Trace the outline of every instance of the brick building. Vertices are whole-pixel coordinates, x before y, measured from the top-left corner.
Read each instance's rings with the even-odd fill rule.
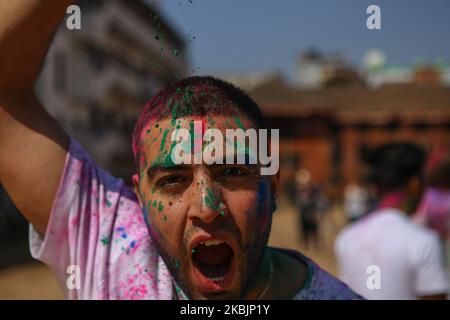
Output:
[[[291,180],[295,171],[301,167],[309,170],[314,181],[330,186],[330,190],[339,190],[349,182],[357,181],[364,173],[364,156],[367,150],[384,143],[395,141],[409,141],[417,143],[429,150],[450,144],[450,88],[438,85],[408,84],[383,86],[376,89],[359,86],[332,87],[312,90],[303,90],[291,88],[280,80],[263,84],[249,93],[259,103],[269,120],[271,127],[280,129],[280,157],[281,169],[280,174],[283,185]]]

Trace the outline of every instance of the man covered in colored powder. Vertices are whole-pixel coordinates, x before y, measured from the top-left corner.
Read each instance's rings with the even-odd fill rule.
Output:
[[[265,129],[266,123],[257,105],[240,90],[225,82],[208,77],[193,77],[175,83],[153,97],[146,106],[135,127],[133,144],[137,173],[133,178],[134,190],[98,167],[78,143],[66,135],[54,119],[50,117],[35,96],[33,87],[55,28],[72,0],[0,0],[0,181],[30,224],[30,243],[32,255],[50,266],[57,276],[66,297],[72,299],[360,299],[350,289],[300,253],[267,247],[277,192],[277,175],[261,175],[257,164],[175,164],[171,156],[174,146],[171,138],[174,131],[184,129],[192,131],[194,122],[199,120],[204,128],[215,128],[222,132],[227,129],[250,128]],[[79,280],[69,286],[68,279],[71,270],[78,270]]]

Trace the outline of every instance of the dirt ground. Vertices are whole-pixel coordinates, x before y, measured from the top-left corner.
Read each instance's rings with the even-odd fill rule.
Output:
[[[324,269],[335,275],[337,271],[333,253],[333,245],[334,239],[337,233],[345,224],[345,219],[341,212],[338,208],[332,208],[323,218],[320,229],[321,237],[322,241],[318,249],[306,249],[304,245],[298,242],[298,237],[296,211],[285,202],[281,201],[278,209],[273,218],[273,226],[269,242],[270,246],[289,248],[301,251],[320,265]],[[28,300],[41,299],[45,300],[52,299],[62,299],[63,297],[56,281],[55,277],[47,267],[39,263],[34,263],[10,268],[0,271],[0,299],[24,299]]]

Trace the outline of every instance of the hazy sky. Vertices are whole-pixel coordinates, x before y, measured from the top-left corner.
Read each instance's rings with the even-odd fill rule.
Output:
[[[165,17],[175,25],[189,43],[192,65],[202,74],[214,72],[241,73],[280,70],[291,79],[295,71],[295,58],[298,53],[312,47],[317,48],[325,52],[339,52],[354,65],[359,65],[365,52],[371,48],[381,48],[385,53],[389,64],[410,66],[418,59],[431,62],[441,58],[450,63],[450,0],[316,0],[160,0],[161,8]],[[371,4],[378,4],[381,9],[381,30],[368,30],[366,26],[367,8]]]

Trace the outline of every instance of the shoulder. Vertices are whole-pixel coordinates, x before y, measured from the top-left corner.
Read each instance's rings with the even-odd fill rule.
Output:
[[[408,242],[412,245],[417,246],[428,245],[439,242],[439,237],[437,233],[433,230],[423,225],[416,223],[412,220],[408,220],[404,227],[405,231],[409,233],[410,236]]]
[[[303,257],[308,265],[309,275],[301,291],[296,296],[294,299],[311,300],[360,300],[364,298],[357,294],[344,283],[321,268],[315,263],[307,257]]]
[[[288,250],[281,250],[285,253],[303,262],[307,267],[307,275],[300,290],[294,295],[293,300],[356,300],[363,299],[362,297],[354,292],[345,284],[321,268],[314,262],[299,252]]]
[[[344,247],[350,245],[360,238],[360,233],[364,231],[364,227],[369,224],[373,217],[366,216],[368,217],[364,217],[357,221],[352,223],[341,230],[337,236],[334,243],[334,249],[336,253],[342,251]]]

